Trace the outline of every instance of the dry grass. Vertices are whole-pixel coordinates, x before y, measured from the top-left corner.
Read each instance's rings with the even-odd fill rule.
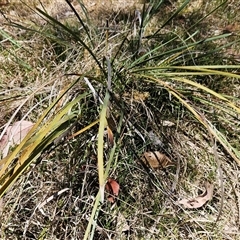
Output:
[[[240,188],[238,179],[240,172],[239,166],[228,156],[221,146],[217,146],[217,158],[221,168],[217,164],[214,146],[205,129],[194,119],[161,88],[152,87],[151,84],[139,84],[134,81],[127,87],[128,78],[122,84],[117,82],[115,87],[117,100],[111,106],[113,117],[117,123],[124,107],[124,122],[115,160],[109,175],[118,180],[121,190],[115,205],[105,201],[96,221],[97,226],[94,239],[233,239],[239,239],[239,231],[240,211],[239,206]],[[83,239],[91,213],[95,197],[98,191],[97,154],[97,125],[89,131],[71,140],[65,138],[58,146],[54,145],[40,157],[39,161],[31,165],[28,170],[3,197],[3,202],[0,206],[1,239]],[[35,122],[43,111],[76,76],[65,76],[66,73],[85,73],[98,78],[98,67],[89,54],[80,47],[73,50],[70,46],[59,50],[55,41],[51,42],[42,35],[7,25],[7,21],[1,18],[3,28],[20,46],[10,41],[2,41],[0,56],[1,68],[0,79],[0,122],[2,128],[22,102],[26,100],[26,104],[18,112],[15,119],[26,118]],[[129,20],[134,8],[138,8],[142,4],[124,0],[120,7],[118,2],[114,6],[115,1],[106,1],[103,8],[103,1],[98,1],[94,4],[86,1],[91,17],[104,20],[95,22],[98,28],[103,27],[105,15],[109,17],[112,24],[118,23],[123,30],[124,17],[129,14]],[[28,7],[40,6],[38,1],[16,1],[3,7],[6,17],[15,20],[22,16],[19,21],[28,26],[39,26],[43,32],[48,32],[58,37],[57,33]],[[208,17],[202,24],[195,27],[199,29],[199,36],[209,36],[217,31],[225,31],[227,25],[237,22],[233,17],[237,13],[236,1],[229,1],[226,7]],[[171,22],[164,30],[164,34],[179,33],[190,34],[186,31],[197,14],[204,15],[212,5],[204,1],[193,1],[193,5],[185,10],[179,18]],[[139,158],[145,150],[159,150],[167,154],[178,165],[163,171],[150,170],[139,163]],[[177,204],[177,200],[198,195],[202,191],[205,179],[214,184],[214,198],[199,210],[187,210]],[[228,78],[215,79],[204,77],[196,80],[216,90],[239,98],[239,83]],[[91,95],[85,101],[81,120],[76,123],[74,130],[78,130],[89,124],[98,118],[99,106]],[[62,21],[70,24],[74,22],[65,2],[58,1],[59,8],[55,6],[54,1],[45,1],[46,8],[52,16],[56,16]],[[221,53],[222,59],[216,59],[217,63],[224,62],[236,64],[238,60],[239,41]],[[225,122],[222,127],[235,146],[239,149],[239,117],[235,116],[236,125],[234,129]],[[73,99],[76,94],[88,91],[88,88],[84,82],[80,82],[65,100]],[[167,1],[161,13],[176,10],[181,1]],[[154,32],[159,18],[158,14],[150,24],[149,33]],[[106,52],[103,32],[103,43],[99,43],[99,59]],[[115,46],[119,45],[117,32],[113,37],[112,52],[116,51]],[[149,135],[151,130],[162,144],[155,144]],[[97,82],[98,95],[103,98],[103,87]],[[213,64],[212,59],[202,59],[198,63]],[[238,38],[238,27],[233,30],[232,40]],[[163,126],[164,119],[173,122],[174,126]],[[76,0],[72,4],[82,13]],[[221,125],[212,114],[213,123]],[[223,40],[220,42],[216,41],[212,46],[223,44]],[[105,159],[110,150],[106,146]],[[43,203],[52,195],[53,199]],[[113,19],[114,14],[121,20]],[[16,61],[17,56],[22,62]],[[35,94],[29,97],[35,90]],[[65,191],[58,195],[61,190]],[[220,173],[222,168],[222,178]],[[213,113],[218,114],[217,110]]]

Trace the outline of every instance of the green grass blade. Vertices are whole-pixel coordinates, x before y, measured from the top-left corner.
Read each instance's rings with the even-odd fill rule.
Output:
[[[210,42],[214,40],[223,38],[231,36],[233,34],[231,34],[227,33],[229,34],[224,34],[217,36],[212,37],[200,40],[196,42],[188,44],[178,47],[175,48],[156,55],[147,59],[136,64],[137,63],[132,64],[128,69],[132,69],[134,66],[138,66],[140,64],[145,64],[150,61],[160,59],[165,56],[169,56],[170,55],[178,52],[184,50],[188,50],[201,44],[204,43]],[[133,69],[133,72],[137,71],[139,69]],[[172,40],[168,41],[171,42]]]
[[[5,30],[0,29],[0,35],[4,38],[6,38],[3,40],[6,40],[12,43],[13,46],[18,48],[22,48],[22,46],[8,34],[4,31]]]
[[[100,205],[101,198],[101,194],[100,189],[95,199],[94,207],[93,207],[90,219],[89,220],[87,228],[85,231],[84,238],[83,240],[92,239],[93,239],[95,231],[96,225],[96,220],[101,209],[101,203]],[[104,173],[104,181],[106,180],[109,174],[113,160],[115,158],[117,159],[117,155],[116,158],[115,155],[117,145],[115,142],[114,145],[112,149],[111,150],[106,168],[105,172]],[[121,128],[120,124],[119,127]],[[91,232],[91,236],[90,234]]]

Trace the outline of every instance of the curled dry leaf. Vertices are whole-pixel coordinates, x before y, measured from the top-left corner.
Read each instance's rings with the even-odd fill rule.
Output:
[[[108,140],[110,147],[113,147],[114,143],[114,136],[112,131],[109,126],[107,126],[107,130]]]
[[[206,182],[205,185],[205,192],[198,196],[194,198],[190,199],[183,199],[178,202],[178,203],[183,205],[186,208],[190,209],[194,209],[202,207],[206,202],[212,199],[213,193],[213,184]]]
[[[109,194],[108,198],[107,196],[108,201],[110,201],[112,203],[116,202],[115,201],[115,197],[117,197],[119,193],[120,187],[118,183],[114,179],[110,178],[109,178],[105,186],[106,192],[110,193]]]
[[[110,147],[113,147],[114,143],[114,136],[113,131],[114,133],[117,129],[117,125],[115,119],[111,116],[110,116],[106,118],[107,122],[107,130],[108,142]]]
[[[161,153],[158,151],[152,151],[148,152],[145,152],[141,158],[141,159],[145,164],[154,169],[161,169],[165,168],[169,166],[173,166],[175,165],[165,154]]]
[[[9,147],[13,146],[20,143],[24,138],[30,130],[34,124],[32,122],[28,121],[20,121],[13,123],[13,125],[8,127],[6,132],[5,134],[0,141],[0,152],[1,150],[4,158],[8,153]]]

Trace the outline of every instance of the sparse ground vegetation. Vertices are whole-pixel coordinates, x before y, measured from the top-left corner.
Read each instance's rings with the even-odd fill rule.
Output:
[[[94,1],[32,1],[22,0],[6,1],[0,0],[0,139],[5,135],[8,126],[18,121],[26,120],[36,124],[19,146],[11,146],[8,155],[1,153],[0,168],[0,228],[0,239],[200,239],[240,239],[239,232],[240,215],[239,202],[240,193],[239,178],[240,169],[239,136],[240,129],[239,38],[239,1],[207,1],[203,0],[183,1]],[[199,208],[188,209],[179,203],[179,199],[201,197],[206,183],[213,187],[213,194],[205,193],[212,198]],[[119,182],[120,190],[119,194],[107,181],[108,188],[101,203],[101,184],[109,179]],[[166,160],[159,164],[171,162],[170,167],[156,166],[160,162],[149,163],[147,157],[150,151]]]

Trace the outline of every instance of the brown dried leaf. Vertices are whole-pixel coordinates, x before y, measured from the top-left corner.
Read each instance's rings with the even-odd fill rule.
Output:
[[[2,151],[3,156],[6,156],[10,147],[20,143],[24,138],[30,130],[34,124],[32,122],[28,121],[20,121],[13,123],[13,125],[8,127],[6,133],[2,138],[0,141],[0,151]]]
[[[120,187],[120,186],[114,179],[110,178],[109,178],[105,186],[106,192],[110,193],[109,194],[108,198],[107,196],[108,201],[110,201],[112,203],[116,202],[115,201],[115,197],[117,197],[119,193]]]
[[[112,131],[109,126],[107,126],[107,130],[108,140],[110,147],[113,147],[114,143],[114,136]]]
[[[189,199],[183,199],[178,202],[179,204],[183,204],[185,208],[192,209],[200,208],[201,207],[208,201],[212,199],[213,193],[213,184],[206,182],[205,185],[205,189],[206,189],[204,193],[200,195],[195,198]]]
[[[230,24],[226,26],[225,25],[225,29],[224,27],[222,31],[224,33],[222,34],[229,33],[235,33],[239,31],[240,29],[239,25],[236,23],[232,23],[234,24]]]
[[[169,166],[174,166],[175,164],[164,154],[157,151],[145,152],[141,158],[141,159],[145,164],[154,169],[161,169],[165,168]]]

